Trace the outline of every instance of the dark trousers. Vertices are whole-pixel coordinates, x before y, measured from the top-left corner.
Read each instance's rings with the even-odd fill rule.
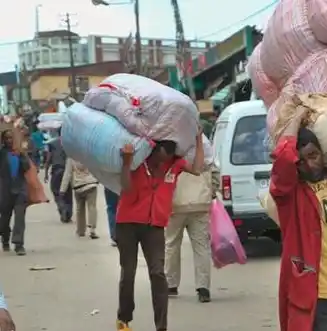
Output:
[[[116,230],[117,242],[120,255],[120,260],[121,272],[119,288],[119,300],[118,319],[126,323],[132,321],[133,317],[133,312],[135,307],[134,298],[134,287],[138,256],[138,245],[140,244],[147,264],[151,287],[155,326],[158,331],[162,331],[167,330],[168,294],[168,287],[166,277],[164,272],[165,252],[165,245],[164,228],[154,227],[147,225],[129,223],[131,224],[116,224]]]
[[[327,329],[327,299],[319,299],[317,303],[315,320],[314,324],[314,328],[313,331],[326,331]]]
[[[109,225],[110,236],[112,240],[116,241],[116,213],[119,199],[119,195],[106,188],[105,187],[104,194],[105,192],[105,197],[107,208],[108,225]]]
[[[24,194],[8,194],[8,199],[5,205],[1,208],[0,227],[0,231],[2,238],[2,244],[9,244],[10,239],[11,231],[10,223],[13,212],[15,216],[14,221],[14,225],[12,235],[12,243],[18,245],[24,245],[25,223],[25,217],[27,205],[26,198]]]
[[[65,194],[61,195],[60,192],[60,188],[64,173],[65,168],[61,166],[52,166],[51,178],[50,185],[52,193],[60,215],[62,221],[68,221],[72,218],[73,210],[73,197],[72,188],[70,184]]]

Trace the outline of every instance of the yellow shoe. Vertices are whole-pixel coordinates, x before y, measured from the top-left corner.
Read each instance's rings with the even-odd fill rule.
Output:
[[[116,325],[117,331],[132,331],[132,330],[128,325],[128,323],[123,322],[119,320],[117,320]]]

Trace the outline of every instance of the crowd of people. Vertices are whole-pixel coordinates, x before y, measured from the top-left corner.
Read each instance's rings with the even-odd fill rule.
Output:
[[[205,169],[202,137],[201,132],[197,137],[196,153],[192,164],[175,156],[176,144],[171,141],[157,141],[152,153],[137,170],[131,171],[134,151],[132,145],[125,145],[122,151],[121,191],[120,195],[105,189],[110,235],[113,244],[118,247],[121,271],[119,286],[119,306],[117,314],[117,330],[129,331],[134,309],[134,287],[139,244],[147,263],[151,285],[154,319],[157,331],[167,331],[168,301],[169,295],[177,296],[180,283],[180,251],[183,232],[186,227],[194,250],[195,286],[199,302],[210,302],[210,252],[208,230],[208,214],[213,195],[216,190],[212,168]],[[279,312],[281,331],[325,331],[327,327],[327,247],[326,213],[327,190],[326,169],[321,145],[313,132],[303,126],[308,115],[308,108],[301,107],[283,132],[272,155],[273,164],[271,176],[270,193],[276,205],[283,242],[279,296]],[[97,239],[96,227],[97,217],[96,201],[98,182],[83,165],[67,158],[59,142],[55,140],[48,145],[45,155],[45,182],[51,174],[51,187],[62,223],[70,222],[73,214],[72,192],[75,191],[77,235],[84,236],[88,225],[91,239]],[[24,241],[26,200],[26,187],[23,174],[31,167],[27,153],[14,151],[14,134],[12,130],[6,130],[1,133],[2,143],[0,154],[0,230],[4,252],[10,249],[10,237],[18,255],[25,255]],[[183,176],[196,176],[203,180],[202,185],[206,185],[210,194],[193,209],[180,209],[174,204],[175,196],[182,184]],[[2,331],[14,331],[15,327],[1,294],[0,299],[0,327]],[[188,194],[197,194],[200,185],[197,181],[187,180],[188,185],[197,185],[193,189],[181,187]],[[14,211],[15,217],[12,233],[10,226],[10,218]],[[88,222],[85,213],[87,205],[89,212]],[[206,180],[209,173],[211,180]]]

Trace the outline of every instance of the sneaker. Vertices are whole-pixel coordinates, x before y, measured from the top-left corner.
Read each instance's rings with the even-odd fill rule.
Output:
[[[117,320],[116,325],[116,327],[117,331],[129,331],[133,330],[129,327],[128,323],[123,322],[119,320]]]
[[[206,303],[211,301],[210,295],[210,291],[208,289],[204,288],[199,288],[198,290],[197,288],[198,300],[202,303]]]
[[[176,287],[171,287],[173,288],[169,288],[168,291],[168,295],[171,296],[178,296],[178,288]]]
[[[95,232],[91,232],[90,234],[90,238],[93,239],[99,239],[99,237]]]
[[[10,244],[8,243],[3,243],[2,246],[3,251],[5,252],[9,252],[10,250]]]
[[[20,245],[16,245],[15,249],[16,255],[20,256],[24,256],[26,255],[26,251],[24,247],[25,246]]]

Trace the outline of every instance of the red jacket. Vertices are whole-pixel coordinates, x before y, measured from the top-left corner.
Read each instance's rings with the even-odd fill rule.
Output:
[[[172,207],[173,195],[176,187],[177,179],[183,170],[186,163],[185,159],[176,159],[162,165],[162,172],[164,176],[157,178],[152,177],[145,163],[143,164],[131,174],[131,189],[128,191],[124,191],[121,193],[117,211],[116,219],[117,223],[135,223],[148,224],[160,227],[166,227],[172,211]]]
[[[296,164],[298,160],[298,153],[296,149],[296,137],[284,137],[279,142],[273,154],[274,161],[271,178],[270,192],[277,205],[283,244],[279,288],[279,312],[281,331],[313,331],[316,303],[318,298],[318,281],[321,252],[321,227],[319,203],[313,191],[309,185],[299,179]]]

